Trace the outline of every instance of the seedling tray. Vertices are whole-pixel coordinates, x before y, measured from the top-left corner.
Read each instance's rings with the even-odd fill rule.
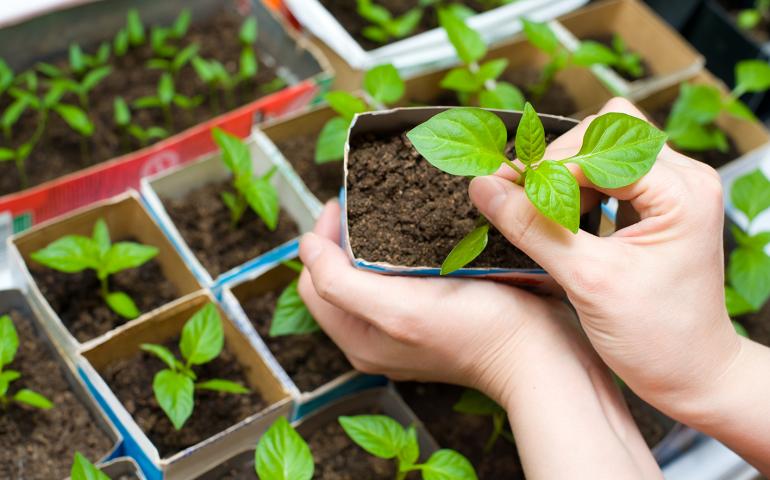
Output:
[[[146,478],[134,460],[128,457],[123,457],[101,463],[98,466],[102,472],[109,476],[111,479],[134,478],[141,480],[145,480]]]
[[[251,445],[278,416],[289,416],[291,409],[291,399],[271,370],[240,329],[220,310],[225,336],[225,346],[243,367],[247,385],[261,394],[268,406],[226,429],[165,459],[109,387],[100,373],[109,363],[130,357],[138,352],[140,343],[152,343],[161,344],[179,335],[184,324],[191,316],[206,304],[215,300],[211,294],[202,291],[190,295],[132,323],[119,328],[84,351],[82,360],[78,362],[78,369],[99,403],[126,438],[126,450],[139,464],[149,480],[195,478],[212,465],[229,457],[233,451],[239,451]]]
[[[142,179],[142,193],[152,215],[201,284],[216,289],[223,284],[251,270],[267,265],[274,265],[294,254],[298,246],[298,240],[294,238],[215,277],[204,266],[182,236],[163,204],[163,198],[181,199],[195,189],[211,183],[219,182],[230,178],[231,174],[223,164],[219,153],[214,153],[188,165],[178,167],[149,178]],[[314,224],[314,205],[283,170],[278,170],[271,180],[278,190],[281,206],[296,224],[300,232],[310,231]],[[256,145],[256,141],[251,138],[248,143],[254,168],[255,175],[265,174],[272,166],[271,160]]]

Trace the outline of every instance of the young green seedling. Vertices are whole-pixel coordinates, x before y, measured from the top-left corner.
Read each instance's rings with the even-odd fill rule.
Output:
[[[189,10],[184,9],[171,27],[163,27],[157,26],[152,29],[150,36],[150,41],[153,52],[157,58],[173,58],[179,54],[179,49],[174,42],[182,39],[186,34],[191,21],[191,14]]]
[[[21,378],[21,373],[15,370],[4,368],[12,363],[16,355],[18,349],[19,343],[18,335],[14,325],[9,315],[4,315],[0,317],[0,405],[4,411],[13,403],[29,406],[40,409],[47,410],[53,407],[53,403],[46,397],[32,390],[24,388],[18,390],[11,396],[9,390],[11,384]]]
[[[422,8],[418,7],[412,8],[404,14],[398,17],[394,17],[386,8],[376,3],[372,0],[357,0],[357,12],[364,19],[372,23],[372,25],[366,26],[362,31],[362,35],[368,39],[381,44],[388,42],[391,39],[400,39],[409,36],[415,31],[421,20],[424,12]]]
[[[299,278],[297,277],[289,283],[277,300],[269,333],[271,337],[290,335],[297,335],[318,332],[320,328],[307,308],[299,294],[298,289],[298,284]],[[299,275],[303,268],[301,263],[295,260],[285,261],[284,265],[293,270]]]
[[[142,97],[134,101],[132,105],[136,108],[159,108],[163,113],[166,131],[173,131],[174,127],[173,117],[171,107],[175,106],[185,110],[189,110],[199,105],[203,99],[200,96],[190,97],[177,93],[173,77],[168,73],[163,73],[158,84],[156,95],[150,96]]]
[[[180,50],[171,58],[152,58],[147,63],[147,67],[151,69],[159,69],[165,71],[174,77],[176,77],[180,70],[189,63],[192,59],[196,57],[200,46],[196,43],[192,43]]]
[[[192,367],[209,363],[219,356],[224,346],[224,334],[221,317],[214,303],[209,303],[194,314],[184,325],[179,344],[179,349],[184,361],[179,360],[169,349],[161,345],[144,343],[140,346],[142,350],[156,356],[168,367],[161,370],[154,375],[153,388],[156,399],[176,430],[180,430],[192,414],[194,406],[194,390],[206,390],[236,394],[245,394],[250,392],[242,384],[222,379],[213,379],[205,381],[199,381]]]
[[[227,71],[223,64],[215,59],[208,60],[197,56],[192,59],[191,63],[200,80],[208,86],[212,106],[216,112],[222,111],[217,90],[221,88],[224,92],[227,105],[230,107],[236,103],[233,94],[234,89],[237,84],[237,79]]]
[[[13,71],[7,64],[4,60],[0,59],[0,96],[2,96],[7,90],[13,84],[15,79],[15,75]]]
[[[745,30],[750,30],[755,28],[763,21],[767,22],[770,21],[770,0],[755,0],[753,8],[744,9],[739,12],[737,20],[740,27]]]
[[[255,453],[255,470],[260,480],[311,480],[314,472],[314,463],[312,454],[308,445],[302,437],[298,434],[285,417],[279,417],[270,427],[259,440]]]
[[[493,430],[484,447],[484,453],[490,453],[499,438],[503,438],[511,443],[515,443],[512,433],[506,430],[507,420],[507,412],[499,405],[494,401],[479,391],[471,389],[467,389],[463,393],[457,403],[453,406],[453,410],[459,413],[487,417],[491,417],[493,425]]]
[[[425,463],[418,463],[420,452],[416,428],[412,426],[405,428],[392,418],[382,415],[361,415],[357,416],[341,416],[338,420],[344,430],[353,441],[371,455],[379,458],[395,460],[397,465],[396,480],[403,480],[410,472],[420,471],[423,479],[428,480],[448,479],[457,480],[476,480],[477,476],[471,463],[462,455],[454,450],[442,449],[434,452]]]
[[[51,79],[52,88],[60,88],[67,92],[71,92],[77,95],[81,108],[85,111],[89,111],[89,96],[90,92],[112,73],[112,68],[108,66],[101,66],[93,69],[84,74],[81,80],[67,77],[64,73],[57,76],[52,76],[55,72],[51,70],[45,72]]]
[[[751,111],[739,98],[746,93],[764,92],[770,88],[770,66],[764,60],[746,60],[738,63],[735,70],[736,86],[729,94],[724,95],[718,87],[704,84],[695,84],[685,83],[681,85],[679,94],[666,121],[665,130],[675,147],[689,151],[703,151],[716,149],[724,152],[729,149],[728,136],[713,123],[723,112],[736,117],[756,122],[756,118]]]
[[[258,63],[254,49],[254,45],[258,37],[258,26],[256,18],[252,17],[248,17],[243,23],[239,32],[239,41],[241,45],[241,51],[239,64],[238,81],[241,82],[255,79],[258,71]]]
[[[127,16],[126,29],[129,45],[133,47],[138,47],[144,44],[146,39],[145,32],[145,28],[140,16],[138,10],[134,8],[128,11]]]
[[[241,139],[216,127],[212,132],[213,137],[220,149],[223,163],[233,174],[232,186],[236,193],[224,192],[220,195],[224,203],[230,211],[232,224],[235,228],[240,221],[247,208],[251,208],[271,231],[276,229],[280,212],[280,208],[278,192],[271,182],[272,177],[276,171],[275,167],[268,170],[264,175],[255,177],[249,148],[245,145]]]
[[[94,270],[100,282],[100,293],[109,307],[120,316],[130,319],[138,317],[140,312],[131,298],[125,292],[111,292],[109,286],[109,276],[131,268],[137,268],[158,255],[158,248],[133,242],[120,242],[112,243],[106,222],[100,218],[95,223],[91,237],[76,235],[69,235],[62,237],[30,255],[32,260],[50,268],[65,273],[76,273],[89,269]]]
[[[593,185],[603,188],[620,188],[636,182],[650,170],[666,140],[666,135],[643,120],[621,113],[610,113],[599,116],[591,122],[584,136],[582,146],[577,155],[561,160],[544,159],[546,145],[544,127],[532,106],[527,102],[516,132],[515,148],[519,163],[513,162],[504,155],[508,137],[505,125],[495,113],[475,108],[457,108],[442,112],[408,132],[407,136],[417,150],[427,161],[440,170],[453,175],[468,176],[493,175],[503,164],[507,165],[519,175],[517,183],[523,187],[529,200],[544,215],[574,233],[578,231],[580,220],[580,187],[566,164],[577,164]],[[486,247],[489,227],[487,220],[480,218],[475,228],[453,248],[441,267],[441,273],[445,275],[464,267],[479,255]]]
[[[70,45],[69,50],[69,61],[70,69],[76,77],[81,77],[91,70],[105,66],[108,62],[111,51],[111,47],[109,43],[102,43],[95,54],[92,56],[84,53],[79,45],[75,44]],[[50,66],[46,69],[50,70]]]
[[[132,122],[132,114],[130,108],[122,97],[116,97],[114,101],[114,120],[116,125],[123,133],[124,137],[129,136],[134,138],[139,142],[142,147],[146,146],[153,140],[166,138],[169,134],[166,130],[160,127],[150,127],[145,129],[139,125]],[[124,141],[124,148],[128,149],[127,144],[129,142]]]
[[[70,480],[110,480],[110,477],[100,470],[94,465],[83,455],[79,452],[76,451],[70,474]]]
[[[347,137],[348,130],[355,114],[381,108],[397,103],[403,96],[405,92],[405,85],[394,65],[386,64],[370,69],[364,76],[364,89],[371,98],[372,105],[361,99],[346,92],[334,91],[326,94],[325,99],[338,115],[326,122],[318,136],[315,154],[315,163],[320,164],[342,160],[344,155],[344,147]]]

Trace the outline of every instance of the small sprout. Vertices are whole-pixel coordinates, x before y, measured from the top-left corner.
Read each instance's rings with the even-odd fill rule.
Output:
[[[101,66],[89,71],[83,76],[81,82],[64,76],[52,79],[52,86],[61,88],[65,91],[69,91],[77,95],[82,108],[88,110],[89,106],[89,93],[113,72],[111,66]]]
[[[119,30],[116,34],[113,40],[113,51],[116,57],[123,57],[127,53],[129,46],[129,35],[127,29],[124,28]]]
[[[737,18],[737,22],[740,28],[746,30],[751,30],[757,27],[763,21],[770,21],[770,0],[755,0],[753,8],[745,9],[740,11]]]
[[[409,36],[416,30],[423,16],[423,9],[418,7],[411,9],[401,16],[394,18],[392,14],[384,7],[375,3],[371,0],[357,0],[357,11],[360,16],[373,24],[364,28],[362,32],[363,36],[377,43],[387,43],[391,38],[400,39]]]
[[[154,27],[151,32],[151,46],[156,57],[167,58],[171,58],[175,56],[179,49],[168,41],[173,39],[171,29],[160,27]]]
[[[192,59],[192,65],[198,76],[209,88],[209,95],[214,109],[217,113],[221,110],[217,89],[222,88],[227,99],[227,103],[232,106],[235,102],[233,95],[233,90],[237,83],[237,79],[228,73],[226,69],[222,63],[214,59],[208,61],[199,56]]]
[[[250,17],[244,21],[239,33],[239,40],[241,44],[241,51],[239,65],[239,74],[238,72],[239,81],[247,81],[255,78],[258,70],[258,63],[254,49],[254,44],[257,40],[258,36],[258,26],[256,18]]]
[[[120,316],[130,319],[138,317],[140,312],[131,298],[125,292],[112,292],[109,288],[109,276],[127,269],[139,267],[156,256],[158,252],[157,248],[132,242],[122,242],[112,243],[106,222],[101,218],[95,223],[92,236],[70,235],[59,238],[44,248],[31,254],[31,259],[49,268],[66,273],[76,273],[89,269],[94,270],[101,284],[100,294],[111,309]]]
[[[6,92],[7,89],[14,83],[15,77],[13,70],[10,68],[4,60],[0,59],[0,95]]]
[[[192,366],[204,365],[216,359],[220,354],[224,345],[224,335],[221,317],[215,304],[209,303],[191,317],[184,325],[179,344],[179,348],[184,362],[177,359],[171,351],[162,345],[142,343],[141,349],[159,358],[168,367],[156,373],[153,382],[153,389],[156,399],[176,430],[180,430],[192,414],[194,405],[194,390],[205,390],[236,394],[249,394],[249,389],[238,383],[222,379],[213,379],[199,382]]]
[[[504,163],[520,175],[516,183],[523,186],[529,200],[544,215],[574,233],[578,232],[580,216],[580,188],[575,178],[564,164],[571,163],[579,165],[584,174],[594,185],[604,188],[620,188],[636,182],[651,169],[666,140],[666,135],[645,121],[622,113],[610,113],[599,116],[590,124],[584,136],[581,150],[574,156],[561,160],[544,159],[545,147],[544,128],[535,110],[527,103],[517,129],[515,147],[519,163],[514,163],[505,156],[508,133],[502,121],[495,113],[475,108],[456,108],[440,113],[408,132],[407,136],[420,154],[435,167],[446,173],[462,176],[481,176],[494,174]],[[441,273],[446,275],[468,264],[480,254],[486,244],[484,225],[487,221],[482,219],[473,231],[455,247],[444,262]]]
[[[130,46],[135,47],[141,46],[145,41],[145,28],[143,24],[139,13],[137,9],[134,8],[128,11],[126,30]]]
[[[79,452],[76,452],[70,474],[70,480],[110,480],[109,476],[105,474],[94,465],[83,455]]]
[[[274,312],[269,333],[271,337],[290,335],[298,335],[318,332],[320,328],[307,308],[299,294],[298,289],[298,283],[299,279],[297,278],[291,281],[278,298]],[[284,262],[284,265],[293,270],[299,275],[302,269],[302,264],[294,260]]]
[[[166,129],[169,131],[173,130],[173,118],[171,110],[172,105],[187,110],[197,107],[203,99],[200,96],[192,97],[185,96],[176,92],[173,77],[168,73],[164,73],[161,77],[158,84],[156,95],[139,98],[132,103],[135,108],[160,108],[163,112],[166,124]]]
[[[612,41],[612,50],[599,42],[591,41],[582,41],[573,55],[572,62],[577,65],[589,67],[593,65],[604,65],[612,67],[621,72],[625,73],[634,78],[638,78],[644,75],[644,69],[641,62],[641,55],[628,51],[624,40],[618,34],[614,34]]]
[[[314,463],[312,454],[308,445],[284,417],[279,417],[270,427],[259,440],[255,453],[255,470],[260,480],[311,480],[314,472]]]
[[[47,410],[53,408],[53,403],[46,397],[32,390],[24,388],[18,390],[11,396],[9,392],[10,385],[21,378],[21,373],[14,370],[4,368],[12,363],[16,355],[18,349],[19,343],[18,335],[12,320],[9,315],[4,315],[0,317],[0,405],[5,410],[13,403],[29,406],[43,410]]]
[[[250,151],[241,139],[216,127],[212,132],[213,137],[221,151],[221,157],[224,164],[233,174],[233,186],[235,193],[223,192],[221,196],[224,203],[231,212],[231,221],[233,226],[237,226],[246,210],[249,207],[258,215],[269,230],[274,231],[277,226],[280,209],[278,193],[270,180],[276,171],[275,166],[261,176],[254,176]]]
[[[115,123],[124,133],[136,139],[143,146],[148,145],[150,141],[158,139],[166,138],[169,134],[166,130],[160,127],[150,127],[145,129],[139,125],[132,123],[132,115],[130,109],[122,97],[116,97],[114,101],[114,119]]]
[[[170,36],[173,38],[178,40],[183,38],[187,34],[192,18],[191,11],[188,9],[183,9],[170,29]]]
[[[147,63],[148,68],[164,70],[174,76],[195,57],[196,57],[200,46],[196,43],[192,43],[180,51],[171,59],[161,58],[152,58]]]
[[[507,422],[507,412],[499,405],[494,401],[479,391],[471,389],[467,389],[463,393],[457,403],[453,406],[453,410],[459,413],[487,417],[491,417],[493,426],[493,430],[485,445],[484,450],[485,453],[490,453],[494,447],[499,438],[503,438],[514,444],[513,434],[505,429]]]

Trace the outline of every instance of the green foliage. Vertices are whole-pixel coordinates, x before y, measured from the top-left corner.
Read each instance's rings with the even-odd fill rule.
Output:
[[[189,110],[199,105],[203,101],[201,96],[189,97],[181,94],[176,91],[173,76],[167,72],[160,77],[156,92],[156,95],[142,97],[136,100],[132,104],[134,108],[142,109],[149,108],[158,108],[162,110],[166,123],[165,128],[169,131],[173,130],[173,126],[172,105],[185,110]]]
[[[314,472],[314,462],[309,446],[284,417],[279,417],[264,434],[258,442],[255,454],[255,469],[258,476],[261,480],[310,480]]]
[[[244,81],[254,79],[258,71],[258,63],[253,45],[257,41],[258,35],[258,26],[256,18],[252,17],[248,17],[242,25],[239,34],[239,38],[241,45],[241,51],[239,63],[238,81]]]
[[[76,452],[74,458],[73,464],[71,468],[70,479],[73,480],[110,480],[110,477],[105,474],[95,466],[84,456],[80,452]]]
[[[21,378],[21,373],[15,370],[4,368],[12,363],[18,350],[19,344],[18,335],[12,320],[9,315],[4,315],[0,317],[0,405],[5,411],[12,403],[29,406],[43,410],[47,410],[53,407],[53,403],[43,395],[29,389],[24,388],[17,390],[15,394],[11,395],[9,391],[11,384]]]
[[[754,7],[752,8],[741,10],[738,15],[737,20],[739,27],[745,30],[751,30],[759,26],[761,22],[770,20],[770,0],[755,0]]]
[[[224,346],[224,333],[218,309],[213,303],[208,303],[191,317],[184,325],[179,343],[179,347],[183,361],[178,360],[172,352],[162,345],[150,344],[142,344],[140,349],[157,357],[168,367],[157,372],[153,381],[153,389],[156,399],[176,430],[180,430],[192,414],[194,407],[194,390],[207,390],[235,394],[245,394],[250,392],[242,384],[222,379],[213,379],[200,382],[191,367],[210,363],[219,356]]]
[[[299,294],[298,289],[298,277],[291,281],[278,298],[274,312],[269,333],[270,337],[305,334],[312,333],[320,330],[320,328],[307,308]],[[284,265],[292,269],[298,274],[302,271],[302,264],[293,260],[284,263]]]
[[[132,122],[132,114],[128,105],[122,97],[115,97],[113,107],[115,124],[124,134],[134,138],[143,146],[148,145],[151,140],[166,138],[170,134],[166,130],[160,127],[154,127],[144,128],[137,124]]]
[[[137,47],[143,45],[146,39],[144,23],[143,25],[138,9],[131,9],[127,14],[127,21],[126,30],[129,42],[132,47]]]
[[[158,252],[157,248],[132,242],[122,242],[112,243],[106,222],[100,218],[94,225],[92,236],[70,235],[62,237],[30,255],[32,260],[50,268],[65,273],[76,273],[88,269],[94,270],[101,284],[100,293],[110,308],[119,315],[126,318],[135,318],[141,313],[129,296],[122,292],[111,292],[109,288],[109,276],[127,269],[139,267],[156,256]]]
[[[200,46],[196,43],[192,43],[180,50],[171,58],[152,58],[147,63],[148,68],[164,70],[173,76],[177,75],[181,69],[189,63],[192,59],[196,57]]]
[[[481,176],[494,174],[504,163],[519,173],[518,183],[523,186],[528,198],[541,213],[574,233],[578,231],[580,212],[580,190],[576,180],[564,164],[571,163],[579,165],[586,176],[594,185],[604,188],[619,188],[636,182],[650,170],[665,142],[667,136],[643,120],[621,113],[610,113],[597,117],[587,128],[580,151],[572,157],[557,161],[543,159],[545,148],[544,129],[537,114],[530,104],[526,104],[517,130],[515,144],[521,165],[515,164],[504,155],[508,134],[505,126],[498,116],[488,111],[472,108],[456,108],[440,113],[408,132],[407,136],[420,154],[435,167],[449,174],[465,176]],[[448,274],[472,261],[483,249],[479,247],[485,243],[485,231],[479,227],[487,222],[483,220],[453,251],[442,266],[442,274]]]
[[[644,68],[639,54],[628,51],[624,40],[618,34],[614,34],[612,42],[612,49],[598,42],[592,41],[583,41],[573,53],[572,62],[577,65],[589,67],[593,65],[605,65],[613,68],[634,78],[638,78],[644,75]]]
[[[383,44],[393,39],[400,39],[408,36],[412,34],[418,26],[424,13],[422,8],[416,7],[411,9],[401,16],[395,17],[384,7],[376,3],[372,0],[357,0],[357,11],[360,16],[372,24],[364,28],[362,32],[363,36],[374,42]]]
[[[487,454],[490,452],[498,440],[501,437],[514,444],[513,434],[506,430],[507,418],[507,412],[493,400],[477,390],[467,389],[463,393],[458,401],[453,407],[454,411],[465,414],[488,417],[492,418],[493,430],[485,445],[484,450]]]

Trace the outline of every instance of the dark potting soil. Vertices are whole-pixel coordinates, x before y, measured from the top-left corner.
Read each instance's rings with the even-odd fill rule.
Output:
[[[642,75],[639,77],[635,77],[625,71],[613,67],[612,69],[625,80],[629,82],[646,79],[652,77],[653,72],[651,71],[651,67],[647,61],[641,56],[640,61],[643,71]],[[589,36],[581,40],[589,40],[597,42],[609,48],[614,51],[612,44],[614,35],[608,34],[606,35]],[[639,53],[632,50],[629,51],[632,53]]]
[[[398,40],[394,39],[384,44],[371,41],[362,34],[363,29],[372,24],[359,15],[357,9],[357,0],[320,0],[323,5],[365,50],[372,50]],[[379,0],[375,3],[386,8],[395,18],[404,14],[419,3],[414,0]],[[436,12],[434,8],[426,8],[420,23],[411,36],[430,30],[439,26]],[[483,12],[495,7],[488,5],[496,2],[477,0],[466,0],[461,2],[464,6],[469,7],[478,12]]]
[[[100,293],[100,283],[94,271],[90,270],[72,274],[52,270],[30,261],[29,267],[32,275],[42,294],[67,328],[79,342],[84,342],[104,334],[127,321],[109,308]],[[137,268],[129,269],[109,276],[110,290],[128,293],[142,313],[148,312],[178,298],[179,293],[176,287],[165,277],[158,261],[154,259]],[[123,239],[131,242],[135,239]]]
[[[659,412],[653,407],[639,398],[627,388],[623,388],[623,393],[630,412],[644,439],[648,447],[652,448],[658,444],[670,431],[674,424],[673,420],[668,420]]]
[[[433,383],[404,382],[396,384],[398,391],[442,448],[454,449],[468,458],[475,468],[480,480],[493,480],[504,479],[509,480],[524,479],[524,474],[515,445],[502,438],[498,439],[492,450],[485,454],[484,447],[493,430],[492,418],[458,413],[453,411],[453,406],[460,398],[465,388],[452,385]]]
[[[0,415],[0,478],[7,479],[47,480],[64,478],[69,475],[72,460],[77,450],[94,462],[106,455],[113,446],[110,439],[98,426],[94,418],[72,390],[59,364],[46,343],[39,338],[31,322],[20,313],[14,311],[6,312],[11,316],[19,337],[19,347],[15,358],[8,368],[20,371],[22,377],[11,384],[9,395],[13,395],[19,388],[29,388],[44,395],[54,403],[54,407],[47,411],[12,405]]]
[[[243,307],[249,319],[278,362],[286,371],[297,386],[303,392],[310,392],[345,373],[353,369],[343,353],[324,333],[320,332],[309,334],[274,337],[269,336],[270,327],[279,291],[271,291],[243,302]]]
[[[267,404],[258,391],[240,395],[200,390],[195,390],[195,407],[193,413],[181,430],[177,431],[156,401],[152,388],[153,378],[156,373],[166,367],[158,358],[143,351],[139,351],[128,358],[112,362],[99,372],[112,390],[159,452],[162,458],[167,458],[216,434],[261,411]],[[194,367],[195,372],[200,380],[218,378],[246,384],[246,370],[250,366],[242,366],[229,350],[226,344],[219,357],[209,363]],[[181,359],[177,343],[180,339],[176,338],[163,344]]]
[[[569,116],[577,113],[578,107],[575,101],[565,86],[558,82],[553,82],[549,89],[539,98],[534,98],[529,92],[530,87],[538,82],[540,78],[541,70],[534,68],[507,69],[502,75],[501,79],[517,86],[531,103],[538,113],[549,114],[563,116]]]
[[[236,228],[232,224],[229,210],[221,199],[221,193],[232,190],[229,180],[205,185],[192,191],[180,199],[162,199],[165,208],[187,244],[209,273],[215,278],[220,274],[278,246],[299,235],[299,228],[286,211],[281,210],[276,230],[271,232],[264,223],[251,209],[247,209]]]
[[[479,214],[468,197],[469,178],[446,174],[429,164],[412,146],[404,133],[375,135],[368,134],[352,139],[348,168],[347,210],[351,245],[355,256],[369,261],[384,261],[396,265],[438,267],[456,244],[473,228]],[[472,267],[537,268],[537,264],[509,242],[495,228],[490,228],[488,246],[480,256],[469,265]],[[513,138],[507,147],[508,157],[513,158]],[[545,141],[554,140],[552,136]]]
[[[741,316],[735,319],[745,327],[751,340],[770,347],[770,302],[767,302],[758,312]]]
[[[94,135],[81,146],[81,137],[75,133],[55,114],[51,113],[48,128],[26,163],[29,181],[27,186],[33,186],[135,150],[142,146],[139,142],[122,134],[114,122],[113,99],[120,95],[129,103],[143,96],[155,95],[161,71],[144,66],[153,56],[147,30],[148,41],[146,45],[132,49],[123,57],[111,57],[110,65],[114,71],[90,93],[88,111],[95,128]],[[176,133],[265,95],[261,88],[276,78],[275,66],[265,64],[261,58],[256,79],[239,86],[232,100],[228,101],[219,94],[210,96],[208,87],[199,80],[191,65],[185,66],[177,75],[176,90],[187,96],[203,95],[204,99],[200,106],[190,110],[183,110],[176,106],[172,108],[172,125],[168,126],[160,109],[132,110],[133,122],[143,127],[160,126]],[[180,46],[196,43],[200,45],[199,55],[207,59],[217,58],[231,72],[237,72],[240,47],[238,33],[244,17],[224,8],[219,13],[200,23],[192,26]],[[25,113],[14,128],[10,142],[4,140],[2,146],[18,146],[31,137],[39,122],[36,114],[30,110]],[[0,195],[16,192],[23,187],[13,162],[0,162]],[[0,99],[0,111],[4,111],[13,99],[7,95]],[[78,104],[77,98],[71,93],[62,98],[63,103]],[[53,63],[60,67],[67,67],[66,58]],[[84,156],[82,146],[86,148]]]
[[[344,181],[343,162],[330,162],[319,165],[315,163],[315,150],[318,134],[300,135],[275,143],[283,155],[287,159],[309,189],[319,200],[324,201],[337,197]]]

